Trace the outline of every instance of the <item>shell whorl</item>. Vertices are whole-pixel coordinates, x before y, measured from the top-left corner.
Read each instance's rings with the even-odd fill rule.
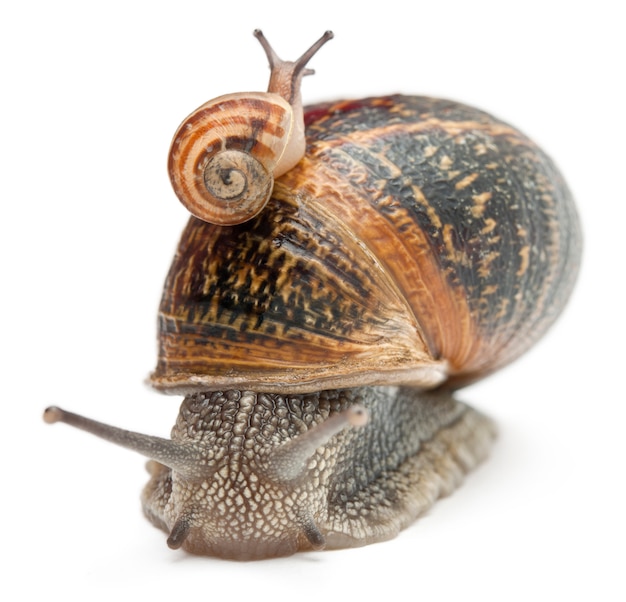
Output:
[[[183,205],[194,215],[204,221],[225,225],[234,225],[249,220],[261,211],[271,196],[275,169],[283,156],[293,130],[293,112],[289,103],[278,95],[266,93],[240,93],[220,97],[203,105],[186,119],[175,134],[170,151],[168,168],[174,190]]]

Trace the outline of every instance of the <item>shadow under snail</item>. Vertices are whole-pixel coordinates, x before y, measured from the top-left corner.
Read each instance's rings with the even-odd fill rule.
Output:
[[[490,419],[453,398],[456,390],[511,362],[539,339],[561,311],[574,285],[580,254],[580,230],[570,192],[551,160],[521,132],[477,109],[446,100],[400,95],[323,103],[303,109],[299,87],[309,59],[333,35],[328,32],[296,62],[281,61],[260,32],[256,32],[272,67],[268,92],[226,95],[204,104],[181,124],[172,143],[168,167],[175,193],[193,214],[185,230],[165,284],[158,320],[159,359],[150,383],[159,391],[186,396],[169,440],[116,429],[54,407],[46,409],[44,420],[70,424],[148,456],[150,479],[141,496],[146,517],[169,534],[169,547],[240,560],[286,555],[302,550],[358,546],[390,538],[459,484],[464,474],[486,457],[496,429]]]

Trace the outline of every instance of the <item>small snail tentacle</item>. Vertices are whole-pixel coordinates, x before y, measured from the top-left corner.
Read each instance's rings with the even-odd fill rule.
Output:
[[[169,154],[168,168],[173,188],[180,201],[193,215],[209,223],[231,226],[246,222],[260,213],[272,194],[274,179],[292,169],[302,158],[305,152],[304,121],[300,87],[302,76],[311,72],[305,69],[306,64],[325,42],[334,36],[328,31],[296,61],[283,61],[273,50],[259,29],[254,32],[266,52],[271,69],[268,91],[264,93],[252,92],[226,95],[205,103],[189,116],[179,127],[174,137]]]
[[[254,34],[261,44],[266,53],[271,71],[270,82],[267,91],[279,94],[293,105],[298,99],[300,95],[300,84],[302,76],[315,74],[314,70],[305,68],[309,61],[325,43],[334,37],[333,31],[327,30],[297,61],[284,61],[280,59],[265,37],[260,29],[255,29]]]
[[[315,74],[314,70],[305,68],[309,61],[325,43],[334,37],[333,31],[328,30],[296,61],[284,61],[280,59],[259,28],[253,32],[260,42],[266,53],[271,70],[270,80],[268,86],[268,93],[276,94],[285,99],[291,106],[293,113],[292,129],[286,138],[287,142],[284,146],[273,171],[274,179],[290,170],[301,160],[305,151],[304,114],[301,93],[302,76]]]

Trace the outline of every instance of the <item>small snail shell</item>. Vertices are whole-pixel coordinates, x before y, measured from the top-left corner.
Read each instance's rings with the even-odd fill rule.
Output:
[[[267,93],[253,92],[231,94],[219,97],[204,104],[191,114],[179,127],[174,137],[169,154],[168,168],[173,188],[179,199],[192,214],[206,222],[223,225],[235,225],[249,220],[261,211],[271,196],[274,180],[297,164],[304,155],[305,143],[300,84],[302,76],[311,73],[305,66],[318,49],[333,36],[328,31],[295,62],[282,61],[273,50],[259,29],[255,33],[265,50],[270,63],[271,75]]]

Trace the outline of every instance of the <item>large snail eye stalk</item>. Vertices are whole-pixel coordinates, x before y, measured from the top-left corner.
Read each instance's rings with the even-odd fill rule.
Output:
[[[92,420],[83,416],[69,412],[57,407],[53,406],[46,409],[43,416],[44,421],[50,424],[61,422],[90,433],[105,440],[138,453],[144,456],[157,461],[189,479],[194,479],[206,477],[206,471],[203,471],[198,460],[197,450],[170,440],[125,430]]]
[[[358,403],[348,409],[329,418],[324,422],[285,443],[275,450],[268,459],[264,471],[273,481],[288,482],[296,480],[303,476],[307,469],[306,465],[308,461],[314,454],[316,449],[326,444],[331,437],[348,427],[364,427],[368,421],[368,414],[365,408]]]

